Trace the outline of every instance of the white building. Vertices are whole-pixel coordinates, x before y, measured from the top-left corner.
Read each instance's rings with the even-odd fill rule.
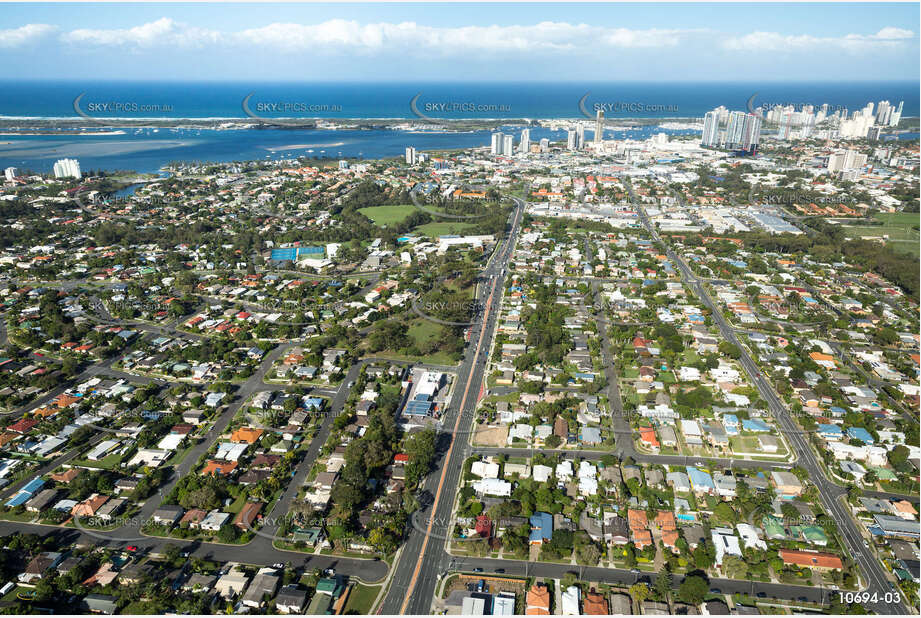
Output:
[[[79,162],[75,159],[61,159],[56,162],[53,167],[54,174],[56,178],[64,178],[68,177],[79,178],[82,176]]]

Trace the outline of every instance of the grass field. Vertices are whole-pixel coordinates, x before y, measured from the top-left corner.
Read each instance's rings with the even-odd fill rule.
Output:
[[[883,224],[878,226],[842,226],[850,238],[867,237],[877,237],[888,236],[887,244],[895,250],[915,255],[920,255],[919,246],[921,239],[918,228],[921,221],[918,213],[878,213],[874,218]]]
[[[434,237],[453,234],[463,234],[475,227],[473,224],[460,222],[432,222],[415,228],[414,232],[418,234]]]
[[[345,614],[357,614],[366,615],[370,613],[373,608],[371,607],[380,592],[380,586],[368,586],[356,582],[351,591],[345,609]]]
[[[412,205],[387,205],[383,206],[362,208],[358,211],[373,221],[375,225],[381,226],[392,225],[401,222],[407,218],[416,208]]]

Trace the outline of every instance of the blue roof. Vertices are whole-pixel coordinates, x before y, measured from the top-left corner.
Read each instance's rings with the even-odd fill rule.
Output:
[[[305,397],[303,400],[303,404],[305,408],[312,408],[317,409],[321,408],[323,403],[323,399],[318,397]]]
[[[770,427],[764,422],[759,420],[746,419],[742,421],[742,425],[743,429],[747,431],[758,432],[766,432],[770,431]]]
[[[842,429],[838,426],[833,424],[821,424],[817,424],[817,431],[821,434],[825,434],[842,435],[843,433]]]
[[[287,260],[294,261],[301,255],[314,254],[320,254],[325,253],[325,248],[321,246],[306,246],[304,247],[292,247],[273,249],[271,253],[271,260],[276,261],[283,261]]]
[[[33,493],[43,487],[46,482],[40,478],[35,478],[27,483],[21,490],[22,491]]]
[[[715,485],[711,476],[707,473],[695,467],[690,466],[686,466],[686,470],[689,478],[695,490],[700,488],[715,489]]]
[[[530,524],[532,528],[529,539],[531,541],[542,541],[552,539],[553,527],[553,518],[551,514],[544,512],[535,512],[530,518]]]
[[[733,414],[724,414],[722,417],[723,424],[726,426],[733,425],[738,425],[738,417]]]
[[[413,400],[407,403],[404,409],[404,414],[420,416],[425,416],[430,413],[432,406],[432,402]]]
[[[40,478],[36,478],[31,480],[10,499],[5,503],[7,507],[14,507],[19,506],[31,499],[35,492],[42,488],[46,482]]]
[[[847,431],[848,437],[859,440],[871,446],[874,442],[874,440],[870,433],[863,427],[850,427]]]
[[[19,506],[25,503],[32,497],[31,493],[20,491],[4,504],[8,507],[14,507]]]

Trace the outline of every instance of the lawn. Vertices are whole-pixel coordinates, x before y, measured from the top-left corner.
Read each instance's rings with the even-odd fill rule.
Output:
[[[351,589],[345,608],[345,614],[352,614],[367,615],[371,613],[372,606],[380,591],[380,586],[367,586],[363,584],[357,583]]]
[[[414,233],[434,237],[445,235],[459,234],[463,234],[476,227],[474,224],[459,222],[449,222],[443,221],[441,222],[433,222],[414,228]]]
[[[71,465],[78,467],[82,467],[111,470],[115,468],[122,461],[122,455],[119,451],[122,449],[118,449],[113,453],[106,456],[99,460],[93,461],[87,459],[75,460]]]
[[[382,226],[387,226],[402,222],[416,209],[413,205],[385,205],[387,206],[368,207],[359,209],[359,212],[373,221],[375,225]]]
[[[919,245],[919,215],[915,213],[878,213],[873,217],[883,224],[878,226],[842,226],[845,231],[851,238],[860,237],[877,237],[888,236],[888,243],[895,250],[916,255],[920,254]]]

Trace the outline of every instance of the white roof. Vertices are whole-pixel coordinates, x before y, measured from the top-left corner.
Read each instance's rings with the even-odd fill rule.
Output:
[[[176,450],[184,438],[184,436],[180,434],[168,434],[157,444],[157,448],[171,451]]]
[[[214,459],[220,459],[228,461],[237,461],[243,454],[249,445],[245,443],[241,443],[221,442]]]
[[[475,461],[471,467],[471,473],[482,478],[498,478],[499,472],[499,466],[498,464],[481,461]]]
[[[564,591],[563,590],[561,607],[562,609],[562,615],[580,615],[579,603],[580,597],[580,589],[575,586],[571,586]]]
[[[539,464],[538,464],[533,467],[533,477],[535,481],[540,482],[546,482],[552,474],[553,470],[551,467]]]

